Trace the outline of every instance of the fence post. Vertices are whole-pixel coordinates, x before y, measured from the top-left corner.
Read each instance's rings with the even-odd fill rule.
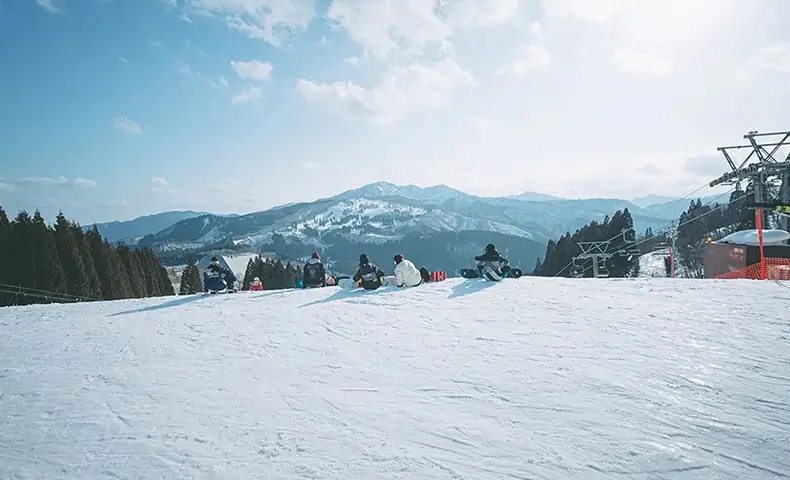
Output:
[[[759,244],[760,258],[760,280],[767,280],[767,267],[764,253],[763,230],[763,210],[761,207],[757,209],[756,216],[757,228]]]

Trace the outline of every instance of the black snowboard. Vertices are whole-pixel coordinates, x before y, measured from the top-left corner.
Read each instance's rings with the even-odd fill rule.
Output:
[[[481,277],[477,269],[459,269],[459,275],[464,278],[471,279],[477,278],[481,278]],[[511,268],[503,278],[519,278],[524,274],[521,270],[517,268]]]

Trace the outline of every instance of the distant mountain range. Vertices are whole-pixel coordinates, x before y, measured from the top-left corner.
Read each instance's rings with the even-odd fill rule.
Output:
[[[668,197],[649,196],[631,201],[619,199],[565,199],[532,192],[510,197],[479,197],[442,185],[424,188],[412,185],[401,186],[385,182],[377,182],[314,201],[281,205],[265,211],[241,215],[221,215],[190,211],[165,213],[143,217],[127,222],[114,222],[98,225],[100,231],[111,241],[123,240],[129,243],[152,247],[164,262],[183,263],[189,253],[228,249],[244,249],[269,252],[284,258],[299,259],[307,257],[316,249],[336,270],[351,271],[360,252],[368,253],[376,261],[390,261],[392,254],[399,252],[430,268],[455,269],[470,265],[470,259],[487,243],[494,242],[523,269],[531,270],[536,259],[543,256],[547,241],[625,208],[631,212],[637,231],[641,233],[647,228],[661,229],[687,209],[691,199],[679,201]]]

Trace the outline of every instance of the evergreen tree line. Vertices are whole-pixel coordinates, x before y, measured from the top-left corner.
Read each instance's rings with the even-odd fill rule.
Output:
[[[0,306],[76,301],[107,300],[156,296],[173,295],[174,291],[165,269],[161,265],[151,249],[134,250],[123,244],[113,248],[100,234],[96,226],[86,232],[77,223],[67,220],[63,214],[59,213],[53,226],[48,226],[38,210],[32,216],[23,210],[10,222],[4,209],[0,206],[0,251],[6,254],[6,263],[0,273]]]
[[[580,242],[594,242],[611,240],[607,252],[619,252],[608,259],[604,265],[609,272],[609,276],[616,277],[637,276],[639,267],[637,247],[635,244],[635,233],[631,215],[627,208],[622,211],[618,210],[612,217],[606,216],[602,222],[593,221],[579,229],[573,235],[569,232],[556,241],[550,240],[547,245],[544,260],[537,260],[533,275],[540,276],[561,276],[568,277],[576,275],[587,277],[593,277],[592,260],[578,261],[575,267],[572,262],[574,257],[581,253]]]
[[[754,205],[755,201],[753,184],[749,182],[744,190],[738,184],[735,190],[731,193],[727,202],[703,205],[700,199],[690,202],[689,208],[681,214],[678,220],[676,243],[676,268],[681,275],[690,278],[701,278],[704,273],[704,250],[708,238],[714,241],[737,231],[756,228],[755,213]],[[768,228],[767,224],[769,220],[767,216],[763,221],[763,228]]]
[[[255,277],[258,277],[262,283],[265,290],[291,289],[296,287],[297,279],[302,277],[302,269],[294,266],[289,262],[283,264],[280,260],[264,259],[259,256],[249,260],[242,284],[242,290],[248,290],[250,284]]]

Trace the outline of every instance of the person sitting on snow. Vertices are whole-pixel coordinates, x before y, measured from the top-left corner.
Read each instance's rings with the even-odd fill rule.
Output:
[[[375,290],[383,285],[384,272],[377,266],[369,260],[366,254],[361,254],[359,258],[359,266],[357,271],[353,278],[354,282],[358,283],[363,289],[370,290]]]
[[[305,264],[303,269],[302,288],[324,287],[327,285],[326,278],[326,273],[324,265],[321,261],[321,257],[317,252],[313,252],[311,258]]]
[[[477,268],[481,275],[492,281],[500,280],[505,276],[510,269],[508,265],[508,261],[505,257],[501,256],[494,244],[488,244],[483,255],[474,257],[474,260],[478,262]]]
[[[225,268],[220,265],[217,257],[212,257],[210,264],[203,270],[204,292],[218,292],[226,289],[230,292],[235,292],[236,290],[235,283],[237,280],[233,272]]]
[[[252,291],[263,291],[264,289],[261,281],[259,277],[255,277],[252,281],[249,286],[249,290]]]
[[[402,254],[398,254],[393,257],[396,266],[394,270],[397,287],[413,287],[421,284],[426,281],[422,271],[417,269],[417,267],[409,260],[404,258]],[[430,279],[430,274],[428,274],[428,279]]]

